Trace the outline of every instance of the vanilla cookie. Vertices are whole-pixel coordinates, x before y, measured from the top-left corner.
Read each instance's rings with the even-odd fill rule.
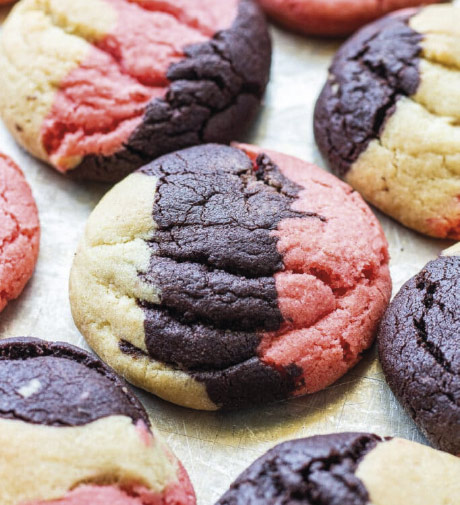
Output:
[[[93,504],[138,505],[195,505],[195,495],[185,470],[152,428],[145,410],[122,380],[108,367],[85,351],[64,343],[53,343],[31,338],[13,338],[0,341],[0,479],[0,502],[4,505],[62,505]]]
[[[295,158],[246,146],[232,147],[210,144],[168,154],[126,178],[106,195],[91,215],[71,271],[70,297],[74,321],[93,349],[129,381],[170,401],[198,409],[236,408],[315,392],[333,383],[355,364],[373,341],[374,333],[391,295],[387,244],[380,225],[360,196],[345,184],[319,168]]]
[[[0,48],[0,113],[8,128],[20,144],[31,153],[71,177],[105,181],[117,181],[159,155],[185,147],[206,142],[229,142],[243,133],[257,111],[268,80],[271,56],[271,47],[264,15],[254,0],[30,0],[21,0],[4,23]]]
[[[448,505],[457,505],[460,494],[460,459],[404,439],[385,439],[368,433],[338,433],[289,441],[276,446],[256,461],[236,479],[216,505],[283,505],[289,503],[301,503],[305,505]]]
[[[364,28],[342,46],[333,61],[328,80],[317,102],[314,121],[315,135],[319,148],[334,172],[341,176],[364,196],[368,201],[406,226],[433,237],[460,239],[460,55],[459,51],[460,31],[460,8],[448,5],[440,5],[394,13]]]

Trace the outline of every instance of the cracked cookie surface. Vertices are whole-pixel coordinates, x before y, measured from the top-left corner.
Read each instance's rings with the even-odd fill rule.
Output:
[[[268,78],[271,55],[271,47],[264,16],[253,0],[229,0],[221,3],[210,0],[167,1],[147,0],[21,0],[4,24],[0,53],[0,81],[4,90],[0,99],[0,112],[11,133],[30,152],[71,177],[105,181],[117,181],[159,155],[192,145],[211,141],[228,142],[242,133],[258,109]]]
[[[443,256],[427,264],[423,270],[405,284],[392,302],[382,321],[378,337],[380,357],[385,375],[393,391],[417,424],[434,444],[444,450],[460,455],[460,257],[457,251],[451,256]]]
[[[338,433],[289,441],[276,446],[256,461],[236,479],[216,505],[242,505],[300,503],[307,505],[399,505],[403,502],[408,505],[431,505],[435,503],[454,503],[460,491],[458,476],[460,469],[460,461],[455,457],[403,439],[386,440],[375,435],[362,433]]]
[[[442,2],[447,0],[319,0],[291,0],[287,2],[283,0],[258,0],[265,10],[273,19],[289,29],[309,35],[332,36],[342,36],[349,35],[364,25],[394,10]]]
[[[335,381],[359,360],[362,353],[371,344],[376,326],[389,300],[391,288],[386,241],[379,224],[357,193],[328,173],[298,159],[248,146],[230,147],[210,144],[165,155],[128,177],[107,194],[91,215],[71,271],[70,298],[75,322],[93,349],[131,382],[173,402],[199,409],[236,408],[318,391]]]
[[[54,343],[32,338],[14,338],[0,341],[0,371],[1,387],[0,410],[0,477],[3,483],[0,490],[0,502],[5,505],[82,505],[87,504],[147,505],[153,503],[173,505],[195,505],[194,492],[184,469],[151,426],[146,412],[122,379],[99,360],[85,351],[65,343]]]
[[[8,302],[18,297],[33,273],[39,252],[40,229],[37,208],[31,190],[18,166],[8,157],[0,154],[0,303],[0,311],[4,309]]]
[[[364,28],[342,46],[330,67],[330,75],[316,105],[314,123],[316,141],[323,155],[333,170],[353,186],[371,203],[403,224],[425,234],[442,238],[460,238],[460,160],[458,153],[460,138],[459,120],[460,58],[458,51],[460,12],[458,7],[444,5],[401,11],[390,15]]]

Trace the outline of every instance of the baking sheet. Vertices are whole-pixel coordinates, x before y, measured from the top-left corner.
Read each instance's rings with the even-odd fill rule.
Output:
[[[339,431],[368,431],[387,436],[398,436],[425,443],[425,439],[401,408],[386,384],[373,348],[360,364],[335,384],[322,392],[298,399],[236,413],[216,413],[198,412],[175,406],[142,392],[137,391],[152,418],[188,471],[196,490],[199,505],[211,505],[246,466],[272,446],[287,439]],[[42,228],[41,251],[35,274],[18,301],[12,302],[0,316],[0,338],[11,336],[34,336],[50,340],[62,340],[88,348],[73,323],[68,300],[68,277],[73,255],[89,214],[109,186],[77,183],[65,179],[56,172],[30,157],[16,145],[4,127],[0,123],[0,149],[19,163],[32,187],[39,209]],[[336,41],[307,39],[272,27],[274,54],[271,80],[260,117],[247,138],[238,139],[284,152],[323,165],[313,139],[312,118],[315,100],[325,80],[330,59],[340,44]],[[451,242],[426,239],[377,212],[390,244],[391,268],[395,291]],[[0,7],[0,23],[9,9]]]

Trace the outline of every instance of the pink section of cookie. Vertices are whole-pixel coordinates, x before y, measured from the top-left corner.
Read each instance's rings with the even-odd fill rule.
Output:
[[[154,493],[143,487],[136,487],[129,491],[121,489],[116,486],[105,486],[87,485],[81,486],[74,490],[69,492],[62,498],[55,500],[38,501],[28,502],[21,505],[195,505],[196,502],[193,490],[186,474],[185,475],[187,482],[180,481],[167,487],[163,493]]]
[[[30,189],[21,171],[14,162],[7,157],[0,154],[0,312],[9,301],[19,296],[33,272],[38,255],[40,231],[37,208]]]
[[[60,499],[49,501],[43,501],[29,502],[23,505],[118,505],[162,505],[167,503],[160,494],[155,494],[144,491],[129,493],[115,486],[96,486],[89,485],[82,486],[73,491],[69,492],[66,496]]]
[[[195,28],[210,37],[219,30],[225,29],[231,26],[236,16],[236,12],[238,1],[234,0],[217,1],[215,0],[128,0],[148,10],[168,13],[172,15],[180,22],[190,27]]]
[[[427,223],[433,236],[438,237],[449,237],[453,238],[458,239],[460,238],[460,224],[456,216],[460,215],[460,198],[458,197],[452,202],[451,209],[451,213],[454,217],[447,217],[431,218],[427,219]]]
[[[153,436],[151,432],[144,422],[140,419],[136,424],[136,429],[144,445],[148,447],[152,445],[153,441]]]
[[[391,280],[389,271],[387,242],[379,223],[359,194],[332,175],[311,164],[289,156],[263,150],[279,167],[284,175],[304,188],[293,206],[294,210],[317,213],[321,218],[288,219],[281,222],[274,234],[278,239],[278,249],[283,258],[285,270],[275,275],[280,308],[286,322],[279,332],[264,335],[259,351],[262,360],[276,368],[286,367],[294,363],[302,369],[302,380],[296,394],[313,393],[333,383],[359,360],[362,352],[371,345],[376,329],[391,296]],[[246,151],[255,148],[243,146]]]
[[[178,471],[177,469],[178,482],[169,485],[164,494],[163,501],[164,505],[196,505],[196,495],[189,477],[188,474],[180,461],[178,461]]]
[[[135,128],[140,124],[147,105],[152,99],[161,97],[166,93],[168,84],[166,74],[170,65],[184,58],[184,47],[205,41],[217,31],[230,26],[237,13],[238,0],[229,0],[222,3],[209,0],[183,0],[179,2],[144,0],[105,0],[108,9],[115,10],[118,21],[113,31],[92,46],[85,60],[62,81],[51,111],[44,121],[42,128],[42,141],[52,162],[63,172],[73,167],[81,157],[91,154],[108,156],[120,150]]]
[[[290,29],[308,34],[317,35],[341,36],[350,34],[362,26],[392,11],[404,8],[437,3],[443,0],[258,0],[269,15]]]
[[[64,497],[58,500],[29,502],[23,505],[109,505],[148,505],[152,504],[156,505],[162,502],[160,500],[145,502],[139,496],[135,497],[129,495],[117,487],[107,486],[92,486],[83,486],[75,490],[70,492]]]

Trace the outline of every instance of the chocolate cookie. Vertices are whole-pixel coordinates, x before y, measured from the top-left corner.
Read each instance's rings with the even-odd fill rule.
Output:
[[[236,408],[318,391],[332,383],[354,365],[372,342],[376,326],[388,302],[391,290],[387,244],[380,225],[357,193],[331,175],[301,160],[249,146],[231,147],[209,144],[169,154],[146,166],[114,187],[93,210],[71,272],[70,297],[74,321],[93,349],[129,381],[175,403],[199,409]]]
[[[0,49],[0,114],[17,141],[33,154],[71,177],[103,181],[117,181],[159,155],[185,147],[206,142],[228,142],[241,135],[257,111],[268,80],[271,56],[271,46],[264,15],[254,0],[162,0],[21,0],[3,25]]]
[[[186,472],[152,428],[146,412],[121,379],[108,367],[85,351],[64,343],[53,343],[31,338],[13,338],[0,341],[0,479],[0,502],[4,505],[69,505],[88,504],[146,505],[154,503],[172,505],[195,505],[195,496]]]
[[[40,228],[37,207],[30,188],[20,168],[8,157],[0,153],[0,312],[4,309],[8,302],[16,298],[20,295],[33,273],[39,252]]]
[[[270,16],[288,29],[309,35],[332,36],[344,36],[352,33],[364,25],[394,10],[442,2],[448,0],[387,0],[383,1],[367,0],[291,0],[259,0],[259,2]]]
[[[460,8],[448,5],[401,11],[390,15],[366,27],[344,44],[335,57],[331,67],[328,80],[317,102],[314,121],[315,135],[319,148],[334,172],[343,177],[370,202],[406,226],[435,237],[460,239],[460,160],[458,153],[460,142],[460,71],[460,58],[458,54],[458,39],[460,35]]]
[[[423,270],[404,285],[389,307],[382,322],[378,337],[380,357],[385,375],[394,393],[417,424],[434,444],[444,450],[460,455],[460,252],[458,248],[427,264]]]
[[[375,435],[360,433],[339,433],[289,441],[275,447],[260,458],[238,477],[216,505],[255,505],[264,504],[277,505],[296,503],[307,505],[367,505],[371,503],[377,505],[414,505],[455,504],[460,494],[460,459],[413,442],[402,439],[383,439]]]

